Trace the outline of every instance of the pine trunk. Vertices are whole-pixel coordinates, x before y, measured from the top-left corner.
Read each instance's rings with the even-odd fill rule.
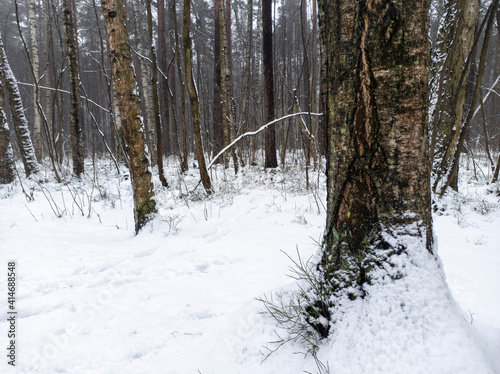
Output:
[[[132,64],[132,58],[126,26],[126,19],[124,11],[123,0],[102,0],[102,10],[104,15],[107,40],[110,52],[110,58],[118,105],[120,110],[122,128],[132,185],[134,200],[134,217],[136,234],[148,222],[157,211],[151,179],[150,165],[146,148],[146,143],[144,133],[144,128],[141,118],[140,104],[135,76]]]

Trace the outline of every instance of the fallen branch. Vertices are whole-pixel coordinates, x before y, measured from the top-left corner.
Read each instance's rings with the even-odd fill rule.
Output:
[[[245,133],[241,135],[228,145],[219,152],[212,160],[207,167],[207,171],[211,168],[217,159],[224,153],[245,137],[255,135],[261,132],[271,125],[282,121],[289,118],[303,115],[307,115],[322,116],[322,113],[298,112],[281,117],[270,122],[264,125],[255,131]]]

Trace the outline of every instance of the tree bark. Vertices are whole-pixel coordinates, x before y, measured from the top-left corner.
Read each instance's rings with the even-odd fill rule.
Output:
[[[7,184],[13,182],[15,178],[15,168],[14,161],[13,152],[10,140],[10,132],[7,120],[7,116],[4,110],[5,106],[3,86],[0,80],[0,184]]]
[[[150,165],[146,148],[146,142],[144,134],[144,128],[141,118],[140,105],[136,80],[132,64],[132,59],[128,34],[126,28],[126,19],[124,11],[123,0],[101,0],[104,17],[107,40],[110,52],[110,58],[117,99],[120,110],[126,153],[128,160],[133,192],[135,229],[136,233],[148,222],[157,211],[151,179]]]
[[[271,122],[275,118],[274,97],[274,85],[273,62],[273,43],[272,20],[272,0],[262,0],[263,49],[263,68],[264,90],[264,96],[265,114],[264,119],[265,123]],[[265,168],[276,168],[278,165],[276,151],[276,139],[275,128],[274,125],[266,129],[265,136]]]
[[[35,0],[29,0],[29,25],[31,49],[31,58],[33,66],[34,78],[38,84],[40,67],[40,58],[38,44],[38,32],[36,12],[36,4]],[[42,118],[37,108],[37,103],[39,103],[39,91],[36,83],[33,89],[33,95],[35,103],[34,114],[34,121],[33,142],[36,156],[38,161],[41,161],[42,157],[42,143],[41,138]]]
[[[156,156],[160,181],[164,187],[169,187],[164,175],[163,162],[163,145],[162,126],[160,114],[160,108],[158,88],[158,69],[156,52],[153,37],[153,27],[151,7],[151,0],[146,0],[147,19],[148,29],[148,38],[150,46],[152,65],[152,84],[151,84],[153,96],[153,105],[156,134]]]
[[[172,131],[170,130],[171,124],[170,118],[169,101],[170,96],[169,85],[167,79],[168,70],[167,57],[168,55],[166,39],[166,27],[165,4],[165,0],[158,0],[158,60],[159,68],[162,72],[159,78],[160,108],[162,121],[164,125],[162,129],[166,130],[162,132],[164,136],[165,154],[170,156],[172,153]]]
[[[27,177],[40,171],[40,166],[36,159],[35,151],[33,146],[27,121],[24,112],[24,108],[22,104],[21,97],[17,84],[17,82],[12,72],[6,56],[2,38],[0,34],[0,78],[6,90],[10,106],[18,145],[25,171]]]
[[[174,17],[175,48],[177,67],[180,85],[181,95],[181,116],[183,137],[182,146],[182,153],[181,172],[187,171],[189,167],[188,164],[188,141],[187,143],[188,136],[187,131],[186,110],[185,86],[181,66],[181,57],[179,36],[176,13],[176,0],[172,0],[172,13]]]
[[[157,156],[155,140],[155,118],[154,99],[152,83],[152,74],[151,67],[148,61],[142,57],[139,57],[140,75],[140,87],[142,90],[142,97],[144,101],[145,118],[148,143],[148,146],[152,157],[151,161],[154,166],[157,162]],[[144,21],[144,9],[140,1],[141,0],[132,0],[132,4],[135,17],[136,32],[137,34],[135,39],[138,51],[141,56],[150,57],[150,51],[146,46],[144,39],[149,34],[146,28],[146,24]],[[150,42],[148,36],[148,45]]]
[[[430,201],[430,165],[428,156],[427,109],[429,60],[428,35],[428,1],[411,2],[402,0],[388,2],[376,0],[320,0],[321,43],[324,56],[322,73],[324,114],[327,126],[327,218],[321,261],[318,266],[321,281],[332,295],[344,292],[353,298],[364,294],[363,284],[370,283],[370,270],[375,267],[383,269],[384,262],[390,255],[405,252],[409,236],[425,250],[432,251],[432,235]],[[323,337],[328,335],[329,325],[314,325]],[[321,305],[318,312],[329,320],[328,308],[332,305]]]
[[[73,170],[73,174],[79,178],[84,171],[84,156],[82,128],[83,126],[83,121],[81,105],[80,80],[78,64],[76,32],[72,8],[70,0],[62,0],[62,10],[64,31],[66,47],[66,57],[68,69],[68,73],[70,97],[70,125],[72,150]]]
[[[184,0],[183,19],[183,45],[184,61],[186,80],[186,87],[190,99],[192,115],[194,139],[195,143],[195,155],[197,159],[201,179],[204,188],[209,195],[212,191],[211,183],[206,166],[202,143],[200,123],[200,119],[198,95],[193,77],[192,68],[192,55],[190,29],[191,21],[190,17],[191,7],[191,0]]]
[[[479,13],[479,0],[449,0],[446,5],[446,11],[443,24],[440,31],[441,39],[438,43],[438,50],[440,54],[446,57],[442,64],[439,76],[439,85],[437,89],[436,105],[433,115],[431,126],[432,131],[430,156],[434,163],[433,170],[435,177],[434,191],[448,169],[453,159],[453,154],[456,147],[462,126],[466,104],[466,94],[467,84],[461,83],[461,75],[469,76],[470,64],[465,64],[473,46],[475,31]]]
[[[224,145],[223,124],[222,96],[221,91],[222,80],[221,69],[221,39],[220,16],[221,0],[215,0],[214,33],[214,87],[213,110],[213,156],[218,154]],[[219,157],[218,160],[222,160]]]
[[[221,50],[221,78],[222,114],[223,122],[224,148],[235,139],[235,122],[233,106],[233,101],[231,56],[230,27],[230,23],[228,17],[230,14],[230,2],[228,1],[220,7],[220,16]],[[236,174],[238,171],[238,162],[234,146],[230,150]],[[228,161],[225,156],[225,165],[228,166]]]

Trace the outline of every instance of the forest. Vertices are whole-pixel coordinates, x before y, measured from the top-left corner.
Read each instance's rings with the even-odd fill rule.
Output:
[[[500,262],[500,5],[497,0],[103,0],[0,0],[0,236],[0,266],[5,267],[0,282],[0,340],[9,353],[1,361],[2,372],[39,373],[457,373],[496,373],[500,371],[500,277],[497,271]]]

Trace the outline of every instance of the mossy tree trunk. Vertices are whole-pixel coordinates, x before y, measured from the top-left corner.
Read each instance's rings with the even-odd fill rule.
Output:
[[[121,121],[126,153],[128,160],[133,192],[135,229],[136,233],[150,220],[156,211],[156,207],[151,179],[150,164],[146,150],[146,143],[143,124],[141,118],[140,104],[136,80],[132,64],[132,58],[126,26],[126,19],[124,11],[123,0],[102,0],[102,10],[104,15],[106,32],[112,70]]]
[[[83,137],[82,133],[83,121],[81,105],[80,80],[78,62],[77,43],[74,17],[71,2],[70,0],[62,0],[62,12],[66,50],[66,57],[68,68],[68,73],[70,97],[70,126],[72,150],[73,170],[73,174],[79,178],[84,171],[84,160]]]
[[[211,193],[212,191],[210,176],[207,171],[201,136],[200,119],[198,93],[195,84],[192,71],[192,52],[190,31],[191,21],[190,16],[191,4],[191,0],[184,0],[183,17],[183,45],[184,61],[186,81],[186,87],[191,105],[193,128],[195,147],[195,157],[197,158],[200,175],[203,185],[207,193]]]
[[[417,237],[423,247],[432,252],[432,234],[430,204],[430,164],[428,156],[428,126],[427,109],[429,60],[428,31],[428,0],[413,2],[401,0],[320,0],[320,27],[323,58],[322,77],[324,115],[327,127],[327,220],[321,260],[318,266],[321,279],[333,295],[339,292],[352,292],[354,297],[363,294],[363,284],[370,281],[370,268],[384,263],[384,257],[406,250],[406,242],[400,238],[407,236]],[[327,305],[320,313],[329,318]],[[328,326],[324,326],[320,333],[328,335]]]

